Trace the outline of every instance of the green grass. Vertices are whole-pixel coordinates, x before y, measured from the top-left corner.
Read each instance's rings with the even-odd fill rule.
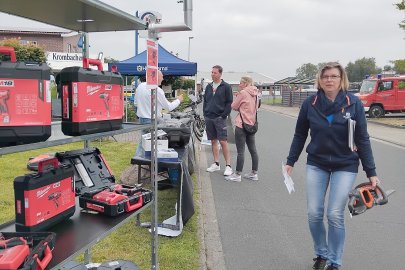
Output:
[[[116,259],[124,259],[133,261],[142,269],[151,269],[151,237],[147,229],[136,227],[135,218],[98,243],[92,250],[92,262],[103,262]],[[159,236],[158,260],[160,269],[192,270],[199,268],[199,254],[200,246],[197,232],[199,211],[197,202],[200,195],[195,187],[193,196],[195,203],[195,213],[183,229],[183,233],[179,237],[171,238]],[[83,148],[83,143],[73,143],[65,145],[30,151],[1,156],[0,161],[0,223],[14,219],[14,205],[13,180],[17,176],[31,172],[26,169],[27,158],[43,153],[73,150]],[[104,156],[116,177],[118,183],[123,170],[129,166],[129,162],[134,153],[136,145],[131,143],[126,143],[106,141],[91,142],[91,147],[98,147]],[[158,221],[160,222],[174,215],[175,211],[174,207],[176,199],[176,189],[159,190],[158,197]],[[140,217],[143,222],[150,221],[150,209],[146,209]],[[193,184],[197,188],[196,177],[192,176]],[[83,254],[76,259],[82,262]]]

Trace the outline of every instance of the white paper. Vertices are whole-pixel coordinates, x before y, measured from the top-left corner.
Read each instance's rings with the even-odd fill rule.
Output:
[[[355,131],[356,121],[349,118],[348,121],[348,145],[351,151],[356,151],[356,149],[357,149],[354,141]]]
[[[288,174],[285,168],[285,164],[283,162],[281,163],[282,167],[282,173],[284,177],[284,182],[288,191],[289,195],[290,194],[293,192],[295,192],[294,185],[294,183],[292,179]]]

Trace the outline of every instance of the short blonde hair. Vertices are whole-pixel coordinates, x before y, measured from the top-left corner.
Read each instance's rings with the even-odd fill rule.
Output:
[[[253,84],[253,79],[249,76],[243,76],[242,78],[241,76],[241,81],[242,81],[246,83],[247,83],[248,86],[252,86]]]
[[[315,87],[319,90],[321,90],[321,79],[325,71],[333,68],[337,68],[339,70],[341,78],[340,83],[340,89],[347,91],[349,87],[349,83],[347,74],[344,68],[337,62],[328,62],[330,63],[326,63],[319,71],[317,75],[316,80]]]

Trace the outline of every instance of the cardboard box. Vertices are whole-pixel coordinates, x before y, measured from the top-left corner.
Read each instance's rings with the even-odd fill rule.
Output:
[[[158,134],[157,147],[158,150],[166,150],[169,148],[168,145],[168,139],[158,139],[167,133],[161,130],[158,130]],[[142,135],[142,147],[145,152],[146,155],[146,153],[151,151],[151,134],[149,133]],[[149,155],[150,157],[150,152]]]
[[[178,152],[173,149],[174,148],[170,148],[166,150],[158,150],[157,155],[158,161],[173,162],[177,162],[179,161],[178,156]]]

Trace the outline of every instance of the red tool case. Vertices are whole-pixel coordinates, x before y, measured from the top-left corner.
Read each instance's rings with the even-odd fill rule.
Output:
[[[70,164],[74,166],[75,170],[75,187],[76,195],[79,196],[79,203],[81,208],[96,211],[111,216],[116,216],[125,212],[130,212],[138,209],[152,200],[152,191],[138,187],[114,184],[115,178],[105,159],[98,148],[86,148],[84,149],[56,153],[56,156],[62,164]]]
[[[10,242],[16,239],[25,243],[14,244],[14,246],[5,248],[0,248],[0,270],[44,270],[52,259],[52,252],[54,248],[56,235],[50,232],[12,232],[1,232],[0,246],[6,242]]]
[[[15,206],[16,220],[16,231],[43,231],[61,221],[70,217],[74,214],[75,210],[74,171],[72,166],[66,164],[59,166],[57,158],[52,158],[41,161],[38,166],[38,172],[16,177],[14,181]]]
[[[66,135],[74,136],[121,129],[123,120],[124,112],[123,80],[121,75],[117,72],[103,71],[101,61],[87,58],[83,60],[83,67],[68,67],[63,69],[60,73],[60,80],[62,92],[62,132]],[[98,70],[93,70],[89,68],[89,64],[98,65]]]
[[[16,145],[17,144],[31,143],[45,141],[51,136],[51,103],[50,80],[50,68],[44,63],[39,64],[33,63],[17,62],[15,52],[12,47],[0,47],[0,54],[10,55],[11,62],[0,61],[0,147]]]

